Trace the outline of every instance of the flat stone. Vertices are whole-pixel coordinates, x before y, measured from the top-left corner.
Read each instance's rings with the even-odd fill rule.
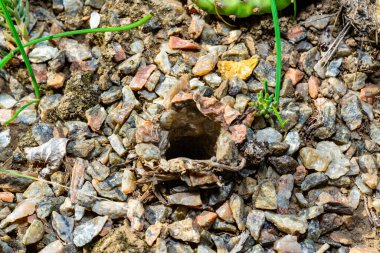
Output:
[[[26,231],[24,236],[22,240],[22,242],[24,245],[28,245],[33,244],[39,241],[43,238],[45,231],[43,223],[39,220],[37,219],[33,221]]]
[[[255,203],[255,207],[259,209],[274,210],[276,210],[278,206],[277,205],[277,196],[275,186],[276,185],[272,182],[268,181],[268,182],[263,183],[260,188],[259,193],[256,199]]]
[[[128,205],[127,216],[129,220],[131,223],[131,228],[136,231],[140,231],[143,229],[143,225],[144,219],[143,220],[144,213],[144,209],[143,205],[140,200],[129,198],[128,201]]]
[[[193,68],[192,71],[193,75],[198,76],[204,76],[210,73],[215,68],[217,60],[215,55],[213,54],[208,54],[199,58],[196,64]]]
[[[112,219],[126,218],[127,216],[128,208],[128,204],[124,202],[120,202],[101,200],[103,201],[96,201],[92,208],[92,211],[99,215],[107,216]]]
[[[64,249],[64,246],[60,240],[57,240],[52,242],[42,249],[39,253],[63,253]]]
[[[350,167],[350,163],[349,159],[347,159],[340,149],[335,143],[326,141],[323,141],[318,143],[316,149],[326,153],[330,153],[332,161],[331,162],[326,172],[326,175],[331,179],[337,179],[344,175],[348,172]]]
[[[325,153],[309,147],[306,147],[301,149],[299,153],[302,164],[308,169],[315,170],[321,172],[322,172],[326,171],[332,159],[331,160],[331,156],[329,153]]]
[[[161,157],[160,151],[158,147],[152,144],[150,144],[140,143],[135,146],[135,148],[137,155],[142,157],[143,159],[148,160],[159,160]]]
[[[122,140],[120,136],[115,134],[110,135],[108,138],[113,149],[118,155],[122,157],[123,156],[125,155],[127,151],[126,150],[123,145]]]
[[[98,216],[76,227],[73,234],[73,240],[74,244],[78,247],[82,247],[92,241],[94,237],[98,235],[100,233],[108,218],[107,216]]]
[[[188,206],[194,207],[203,205],[202,204],[202,201],[199,193],[193,193],[186,192],[182,193],[176,193],[168,196],[167,198],[169,203],[172,204]]]
[[[306,28],[313,27],[319,30],[322,30],[326,28],[330,21],[331,17],[331,16],[326,14],[323,14],[319,15],[315,15],[311,16],[305,20],[304,24]]]
[[[39,46],[34,48],[29,54],[28,56],[31,62],[34,63],[40,63],[48,61],[54,58],[58,55],[58,49],[54,47],[47,45],[42,45],[44,46]]]
[[[230,201],[229,201],[232,214],[240,231],[244,231],[245,229],[245,221],[246,219],[244,207],[244,201],[239,195],[235,194],[234,194],[230,197]]]
[[[259,239],[261,231],[265,222],[265,214],[263,211],[257,210],[253,210],[249,212],[247,217],[246,224],[247,229],[250,231],[251,235],[256,241]]]
[[[10,129],[7,129],[0,132],[0,150],[4,149],[4,148],[8,147],[11,142],[11,140]]]
[[[199,243],[201,238],[200,233],[196,227],[195,224],[191,218],[189,218],[184,220],[175,222],[170,224],[168,228],[170,234],[173,238],[188,242]]]
[[[268,143],[268,144],[281,142],[282,138],[282,134],[273,128],[269,127],[261,130],[257,130],[254,135],[253,137],[259,142]]]
[[[135,73],[141,62],[142,58],[142,54],[140,53],[139,53],[132,56],[121,63],[118,67],[118,68],[123,74],[127,74],[127,75]]]
[[[349,93],[348,92],[341,100],[341,113],[343,120],[344,120],[351,131],[358,129],[361,125],[363,116],[359,99],[355,94]]]
[[[306,219],[293,215],[285,215],[275,214],[267,212],[265,212],[265,216],[267,220],[275,225],[280,231],[291,234],[302,234],[306,233],[308,226]]]
[[[269,157],[269,162],[273,165],[277,172],[281,175],[289,174],[293,174],[298,166],[298,164],[296,160],[290,156],[285,155],[283,156],[278,157],[272,156],[274,157]]]
[[[303,191],[307,191],[311,189],[324,184],[327,183],[328,179],[328,177],[323,173],[317,172],[306,176],[305,180],[302,182],[301,187],[301,188]]]
[[[5,93],[1,93],[0,96],[0,109],[10,109],[14,106],[16,105],[17,101],[10,95]]]
[[[71,241],[72,237],[72,234],[74,226],[74,219],[60,214],[54,211],[53,210],[52,217],[52,226],[54,230],[57,234],[63,241],[67,242]]]
[[[301,245],[297,242],[297,237],[295,236],[287,235],[276,241],[273,248],[279,253],[302,253]]]
[[[151,224],[156,224],[154,223],[159,222],[163,223],[166,222],[167,219],[170,214],[171,214],[172,210],[170,207],[167,207],[163,205],[148,205],[145,210],[145,217],[147,221]]]

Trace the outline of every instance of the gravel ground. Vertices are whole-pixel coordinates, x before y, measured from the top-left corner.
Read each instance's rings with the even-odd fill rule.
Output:
[[[292,16],[292,9],[280,13],[283,59],[283,77],[279,112],[288,122],[284,132],[275,117],[267,119],[256,116],[254,108],[249,105],[263,89],[263,80],[268,80],[270,92],[275,90],[275,59],[273,25],[270,15],[238,20],[235,27],[230,27],[216,17],[206,15],[191,3],[174,0],[54,0],[50,1],[32,1],[33,31],[42,29],[46,34],[82,28],[117,26],[134,22],[150,12],[155,16],[142,27],[123,33],[88,34],[41,43],[29,51],[29,56],[43,95],[38,108],[28,107],[12,125],[0,128],[0,166],[66,186],[0,174],[0,252],[41,252],[45,253],[106,252],[209,253],[214,252],[277,253],[370,253],[380,252],[380,185],[379,180],[380,154],[379,49],[372,34],[356,23],[351,10],[346,9],[348,1],[325,0],[300,2],[296,20]],[[34,97],[24,65],[15,57],[0,75],[0,123],[4,122],[17,109]],[[351,24],[330,58],[329,47],[345,29],[348,20]]]

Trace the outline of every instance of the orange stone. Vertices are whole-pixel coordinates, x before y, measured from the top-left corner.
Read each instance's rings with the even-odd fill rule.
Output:
[[[228,202],[227,200],[226,202],[217,209],[216,212],[218,216],[218,217],[227,222],[232,223],[235,221],[233,217],[232,211]]]
[[[50,87],[57,89],[63,87],[65,81],[65,77],[64,73],[59,72],[61,73],[56,73],[48,74],[47,85]]]
[[[293,85],[295,85],[300,82],[303,78],[304,77],[304,73],[301,71],[297,69],[293,68],[289,68],[285,75],[285,78],[289,78],[291,80]]]
[[[195,223],[199,226],[203,228],[207,228],[211,227],[211,226],[214,222],[218,216],[216,213],[208,211],[203,211],[202,213],[195,217]]]
[[[317,77],[313,76],[312,75],[309,79],[308,83],[309,87],[309,94],[311,98],[317,98],[318,96],[318,90],[320,82],[320,81]]]
[[[13,193],[9,192],[0,192],[0,200],[1,200],[5,202],[11,203],[13,202],[15,197]]]

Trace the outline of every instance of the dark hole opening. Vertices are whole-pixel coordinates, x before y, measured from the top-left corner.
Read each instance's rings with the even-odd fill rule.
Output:
[[[195,106],[189,106],[191,107],[186,107],[177,113],[169,130],[169,147],[165,154],[167,160],[179,157],[184,157],[192,159],[209,159],[215,155],[215,150],[216,142],[220,132],[220,126],[216,123],[201,114]]]

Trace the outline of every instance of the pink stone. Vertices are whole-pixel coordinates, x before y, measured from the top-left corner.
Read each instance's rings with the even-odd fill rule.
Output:
[[[295,85],[299,82],[301,81],[304,76],[304,73],[301,71],[297,69],[291,68],[289,68],[285,75],[285,78],[289,78],[292,82],[293,85]]]
[[[152,64],[145,67],[143,67],[138,70],[136,74],[131,81],[130,85],[129,85],[132,90],[135,91],[141,90],[147,82],[150,76],[156,69],[156,65]]]
[[[247,133],[247,128],[246,126],[241,124],[242,125],[236,125],[229,128],[232,134],[232,139],[236,144],[240,144],[241,143],[246,139]]]
[[[199,44],[196,43],[189,40],[185,40],[178,37],[172,36],[171,36],[169,40],[169,47],[172,49],[177,49],[194,50],[198,50],[201,48]]]

